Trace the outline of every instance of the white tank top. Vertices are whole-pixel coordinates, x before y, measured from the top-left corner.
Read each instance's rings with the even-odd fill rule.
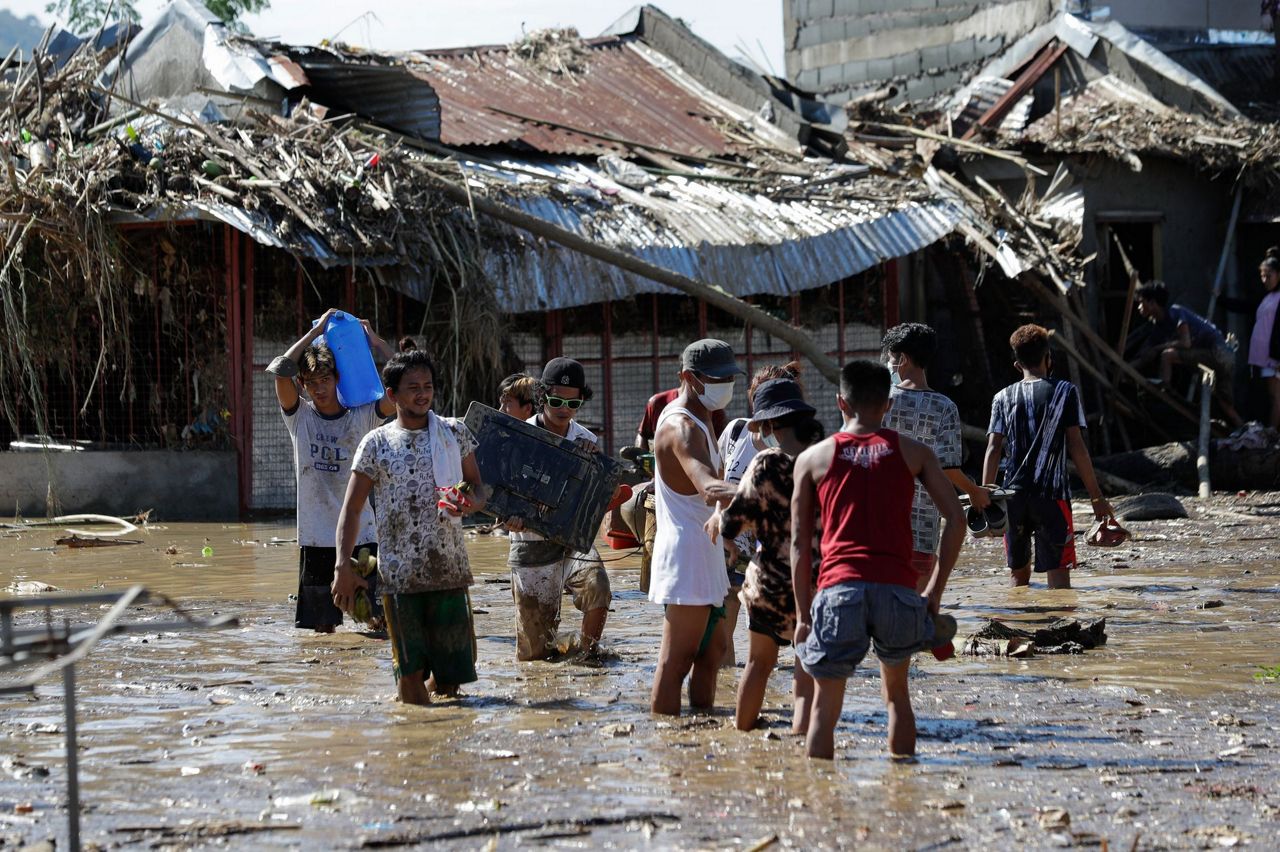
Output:
[[[706,505],[700,493],[685,495],[673,490],[664,479],[662,465],[659,461],[654,485],[656,506],[655,515],[656,529],[651,567],[649,600],[661,604],[722,606],[729,587],[723,545],[710,540],[703,528],[715,508]],[[718,446],[706,425],[685,408],[668,404],[661,415],[654,433],[671,416],[685,416],[702,430],[706,438],[713,468],[720,470],[721,462]]]

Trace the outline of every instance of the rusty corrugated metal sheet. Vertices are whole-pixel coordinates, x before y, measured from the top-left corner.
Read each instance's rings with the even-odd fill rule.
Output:
[[[495,107],[528,116],[694,155],[711,156],[731,153],[732,144],[714,122],[733,120],[714,104],[681,85],[624,37],[586,40],[587,56],[581,73],[559,74],[531,66],[502,46],[419,53],[406,57],[418,75],[429,81],[440,97],[442,118],[441,141],[453,146],[523,145],[540,152],[552,154],[593,155],[607,152],[624,153],[623,146],[563,129],[532,123],[489,109]]]

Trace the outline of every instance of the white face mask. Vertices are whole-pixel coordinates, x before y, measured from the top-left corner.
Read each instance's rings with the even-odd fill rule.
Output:
[[[891,357],[885,361],[890,371],[891,384],[895,386],[901,383],[901,379],[899,371],[902,362],[900,360],[895,363]]]
[[[780,445],[775,433],[771,432],[767,435],[761,432],[761,441],[766,448],[778,448]]]
[[[732,400],[734,388],[734,381],[722,383],[716,383],[704,382],[704,390],[698,394],[699,401],[710,411],[724,410]]]

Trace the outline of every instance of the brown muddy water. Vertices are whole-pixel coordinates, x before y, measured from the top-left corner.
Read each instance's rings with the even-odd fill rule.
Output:
[[[516,664],[504,538],[476,538],[471,542],[480,678],[462,699],[419,708],[396,704],[387,644],[346,629],[330,637],[304,633],[291,627],[297,551],[265,543],[294,535],[288,525],[152,525],[136,547],[51,550],[56,530],[34,530],[0,536],[0,585],[36,580],[65,590],[118,589],[137,582],[175,597],[196,614],[238,613],[242,625],[226,632],[121,635],[104,641],[78,669],[84,839],[106,848],[359,848],[363,846],[753,848],[769,843],[798,848],[938,849],[1087,847],[1117,849],[1280,847],[1280,684],[1254,678],[1260,667],[1280,665],[1280,494],[1193,505],[1191,520],[1132,523],[1137,540],[1115,551],[1083,547],[1074,591],[1007,590],[998,541],[969,542],[946,599],[965,636],[989,617],[1036,624],[1059,616],[1108,618],[1108,645],[1085,654],[1013,660],[917,658],[912,688],[920,732],[918,763],[901,765],[886,759],[883,712],[873,665],[851,679],[833,763],[810,763],[788,726],[789,650],[767,696],[764,731],[734,731],[730,708],[739,670],[723,671],[716,713],[669,720],[650,717],[647,704],[660,630],[660,612],[640,595],[634,557],[609,563],[616,598],[606,631],[605,661]],[[60,684],[52,680],[32,698],[6,698],[0,708],[0,846],[63,838],[65,817]],[[736,634],[738,660],[746,659],[745,623]],[[162,615],[148,607],[131,614],[139,622]],[[566,600],[566,625],[578,621]]]

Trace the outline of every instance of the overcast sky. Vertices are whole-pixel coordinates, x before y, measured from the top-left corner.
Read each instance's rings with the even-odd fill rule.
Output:
[[[349,43],[385,50],[448,47],[512,42],[526,29],[573,26],[584,36],[595,36],[635,4],[628,0],[407,0],[274,0],[265,13],[248,17],[247,23],[256,35],[297,43],[313,43],[336,36]],[[782,0],[666,0],[657,5],[669,14],[684,19],[694,31],[734,58],[747,54],[758,64],[771,63],[774,73],[783,74]],[[2,0],[12,13],[46,19],[47,0]],[[144,25],[165,5],[159,0],[138,0]]]

